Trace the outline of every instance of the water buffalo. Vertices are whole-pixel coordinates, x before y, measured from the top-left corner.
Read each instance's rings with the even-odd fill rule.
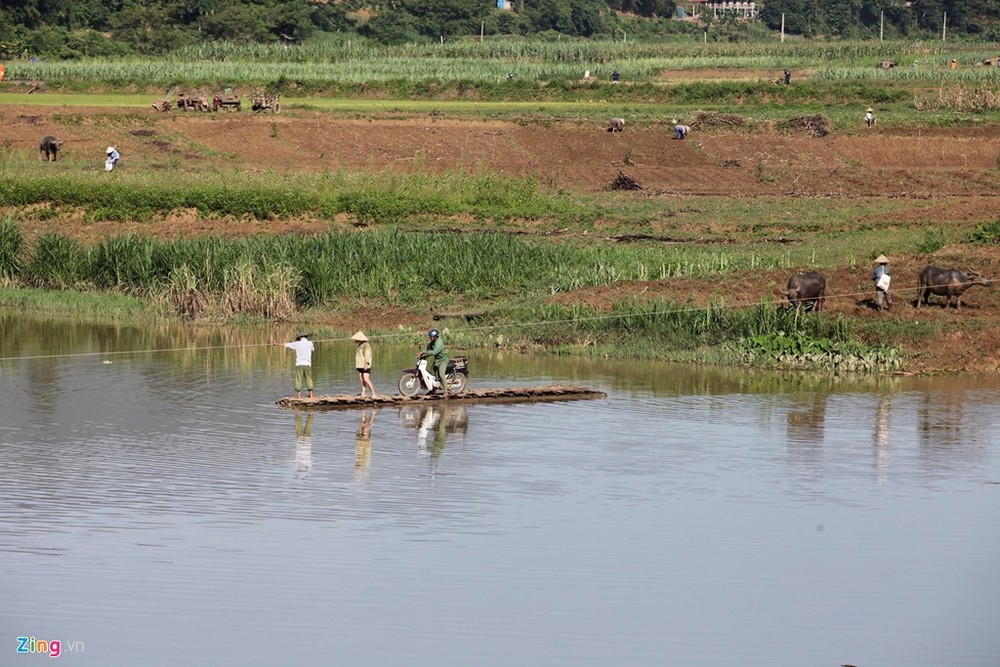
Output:
[[[792,275],[788,282],[786,295],[791,306],[808,310],[821,311],[825,300],[826,284],[826,279],[824,275],[815,271],[809,271]]]
[[[39,145],[40,159],[43,159],[47,161],[56,161],[58,153],[64,142],[57,140],[54,136],[46,135],[41,140]]]
[[[956,309],[960,309],[961,298],[965,290],[974,285],[991,286],[991,281],[976,272],[965,272],[955,269],[944,269],[934,266],[927,266],[919,272],[916,307],[920,307],[921,303],[929,306],[929,296],[933,294],[946,297],[945,307],[951,304],[954,297]]]

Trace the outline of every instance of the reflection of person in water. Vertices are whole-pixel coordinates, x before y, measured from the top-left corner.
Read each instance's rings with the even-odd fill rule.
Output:
[[[878,475],[878,482],[885,482],[889,461],[889,432],[892,400],[890,395],[884,394],[879,396],[876,408],[873,443],[874,447],[875,465]]]
[[[368,410],[362,410],[360,421],[356,434],[355,441],[355,481],[362,483],[368,481],[369,471],[369,466],[371,455],[371,431],[374,423],[375,411],[373,408],[369,414]]]
[[[405,413],[401,412],[401,416],[406,426],[417,429],[418,450],[422,453],[428,453],[433,457],[439,456],[444,450],[447,440],[447,433],[466,433],[468,424],[467,405],[422,405],[416,415],[411,412]],[[428,448],[428,439],[433,440]]]
[[[311,453],[312,439],[312,426],[314,414],[308,411],[303,422],[302,411],[296,409],[295,420],[295,427],[296,443],[295,452],[296,472],[303,475],[311,469],[312,463]]]
[[[438,456],[444,449],[446,442],[445,422],[442,417],[442,410],[434,406],[423,406],[427,409],[421,410],[417,439],[419,452],[428,452],[427,440],[429,435],[433,432],[433,441],[430,448],[430,456]]]

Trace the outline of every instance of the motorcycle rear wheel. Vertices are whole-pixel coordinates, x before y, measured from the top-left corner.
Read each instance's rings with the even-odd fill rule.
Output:
[[[450,393],[459,394],[463,393],[466,390],[468,379],[464,373],[456,372],[446,377],[446,379]]]
[[[398,389],[400,394],[406,397],[412,397],[422,390],[423,386],[418,376],[412,372],[404,372],[398,382]]]

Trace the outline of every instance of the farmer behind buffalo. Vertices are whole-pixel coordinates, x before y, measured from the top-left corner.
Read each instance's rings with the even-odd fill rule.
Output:
[[[56,161],[58,153],[63,143],[51,135],[46,135],[41,140],[39,145],[40,159],[48,161]]]

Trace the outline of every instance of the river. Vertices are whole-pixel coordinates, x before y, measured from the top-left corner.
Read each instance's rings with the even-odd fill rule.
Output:
[[[468,350],[472,387],[577,383],[607,392],[607,399],[537,404],[475,404],[313,412],[283,410],[273,402],[290,391],[293,352],[269,346],[262,331],[102,325],[0,314],[0,454],[8,467],[0,482],[0,665],[31,664],[18,636],[58,643],[61,660],[73,665],[554,665],[817,666],[996,667],[1000,662],[1000,381],[980,378],[837,378]],[[357,392],[351,342],[319,342],[314,363],[318,394]],[[417,335],[391,345],[375,341],[375,387],[389,391],[423,339]]]

